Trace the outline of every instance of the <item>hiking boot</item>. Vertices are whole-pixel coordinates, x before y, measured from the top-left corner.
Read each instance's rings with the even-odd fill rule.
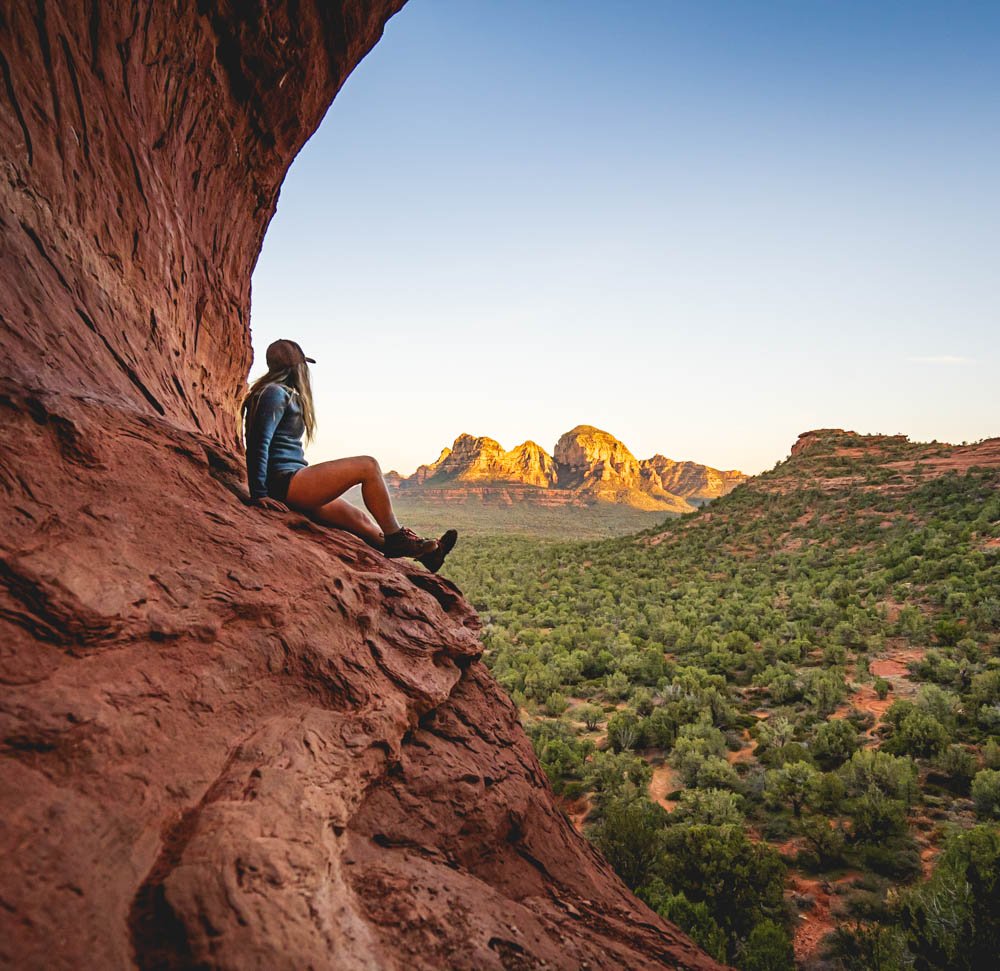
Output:
[[[449,529],[437,540],[437,549],[425,555],[416,558],[429,572],[436,573],[441,567],[445,558],[455,545],[458,535],[456,529]]]
[[[383,555],[388,558],[398,558],[405,557],[418,558],[434,552],[438,547],[437,541],[419,537],[411,529],[403,528],[396,532],[385,536],[384,540]]]

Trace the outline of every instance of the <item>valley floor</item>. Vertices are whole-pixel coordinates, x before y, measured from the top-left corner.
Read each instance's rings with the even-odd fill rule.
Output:
[[[976,968],[983,942],[919,916],[941,908],[972,858],[987,859],[1000,897],[1000,462],[998,443],[962,448],[820,432],[787,462],[697,513],[634,536],[588,543],[485,534],[456,551],[446,569],[485,615],[486,660],[516,703],[564,809],[643,898],[721,959],[748,966],[900,969],[916,956],[927,969]],[[987,935],[1000,928],[1000,918],[978,912],[974,893],[968,917]]]

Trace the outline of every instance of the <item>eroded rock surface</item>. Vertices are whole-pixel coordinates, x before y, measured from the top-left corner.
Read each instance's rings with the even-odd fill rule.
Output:
[[[0,541],[0,966],[15,968],[710,968],[715,964],[635,900],[558,812],[513,709],[481,665],[477,617],[449,583],[379,557],[349,536],[246,506],[235,408],[249,362],[249,279],[284,173],[348,73],[375,42],[402,0],[244,4],[38,3],[5,5],[0,16],[0,476],[6,513]]]

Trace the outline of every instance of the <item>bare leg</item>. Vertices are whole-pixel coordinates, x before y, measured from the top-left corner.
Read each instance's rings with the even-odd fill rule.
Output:
[[[344,499],[337,498],[312,512],[313,518],[324,524],[348,531],[358,536],[378,550],[382,549],[384,537],[383,532],[378,526],[365,512]]]
[[[385,535],[397,532],[401,528],[392,509],[391,501],[378,462],[370,456],[359,456],[325,462],[301,469],[290,480],[286,503],[293,508],[319,518],[322,509],[327,517],[344,517],[348,515],[342,508],[349,503],[339,504],[331,510],[327,508],[353,485],[361,484],[364,503]],[[352,531],[357,531],[351,526],[344,526]],[[329,525],[340,525],[331,521]]]

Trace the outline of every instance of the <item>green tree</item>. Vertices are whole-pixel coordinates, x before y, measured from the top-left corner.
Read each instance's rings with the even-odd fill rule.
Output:
[[[1000,669],[993,669],[977,674],[972,678],[969,693],[972,708],[977,708],[981,706],[989,706],[1000,702]]]
[[[972,798],[975,804],[977,815],[983,819],[1000,818],[1000,771],[989,769],[983,769],[976,774],[972,782],[971,789]]]
[[[951,971],[978,971],[996,966],[997,957],[1000,953],[1000,830],[994,825],[980,824],[965,832],[955,834],[948,839],[930,878],[903,898],[901,909],[902,926],[907,930],[909,947],[916,957],[918,967]]]
[[[559,688],[558,674],[554,671],[546,668],[538,661],[524,677],[524,691],[528,698],[538,701],[542,701]]]
[[[608,740],[615,752],[630,751],[635,748],[641,739],[640,724],[638,717],[632,712],[626,709],[615,713],[609,720],[607,726],[607,734]]]
[[[811,749],[816,761],[825,769],[835,768],[847,761],[859,746],[858,735],[853,725],[845,719],[834,719],[821,724],[817,729],[813,738]]]
[[[677,805],[671,814],[671,822],[675,823],[686,822],[713,825],[741,825],[744,820],[741,797],[732,791],[709,788],[695,788],[682,790]]]
[[[696,785],[707,760],[713,758],[724,762],[725,738],[720,730],[714,727],[708,719],[703,718],[696,723],[682,726],[670,757],[670,762],[680,773],[686,784],[690,786]]]
[[[864,749],[857,751],[839,771],[850,795],[860,795],[875,787],[884,794],[907,805],[913,802],[917,794],[917,769],[912,759],[904,756],[895,756],[881,751]]]
[[[942,752],[949,742],[949,735],[945,727],[932,715],[924,711],[915,708],[904,715],[897,727],[883,746],[885,751],[897,754],[911,755],[915,757],[933,757]]]
[[[794,971],[795,966],[794,955],[791,939],[783,927],[771,920],[765,920],[755,926],[741,949],[741,958],[740,965],[741,971]]]
[[[960,707],[960,698],[953,692],[947,691],[935,684],[924,684],[919,689],[916,698],[916,707],[935,718],[946,730],[951,731],[955,726],[957,713]]]
[[[728,956],[727,935],[713,918],[707,905],[703,900],[693,904],[683,893],[671,893],[661,879],[655,878],[637,891],[639,897],[647,902],[649,906],[663,917],[677,925],[701,947],[718,961],[726,961]]]
[[[605,682],[605,691],[608,697],[614,700],[619,700],[628,697],[632,689],[632,686],[626,674],[621,671],[615,671],[606,677]]]
[[[659,870],[665,884],[675,892],[683,892],[690,901],[704,901],[716,921],[734,942],[747,936],[755,925],[766,919],[778,919],[782,911],[785,868],[776,852],[767,845],[751,842],[740,827],[697,824],[667,826],[664,838],[664,849]]]
[[[668,749],[672,747],[676,739],[678,727],[686,719],[680,718],[673,704],[655,708],[645,721],[644,731],[648,738],[650,744],[662,749]]]
[[[584,781],[594,792],[598,806],[602,807],[614,800],[624,798],[632,798],[647,791],[652,772],[650,766],[642,759],[628,753],[617,754],[606,751],[595,751],[584,767]]]
[[[808,862],[821,869],[826,869],[843,864],[846,845],[844,830],[838,825],[824,816],[810,816],[802,819],[798,830],[808,843],[808,848],[805,852],[806,856],[811,858]]]
[[[806,688],[804,694],[806,700],[811,703],[822,717],[831,713],[843,699],[846,694],[846,684],[842,673],[836,669],[809,672]]]
[[[728,763],[726,759],[715,756],[708,756],[700,762],[691,785],[704,789],[728,789],[735,792],[740,790],[742,786],[739,776],[733,766]]]
[[[1000,770],[1000,743],[991,738],[986,741],[983,751],[984,766],[989,769],[993,769]]]
[[[838,959],[839,965],[844,971],[905,971],[912,966],[905,935],[899,928],[875,924],[855,924],[835,927],[831,948],[832,956]]]
[[[662,809],[644,797],[628,799],[615,799],[605,808],[603,817],[595,829],[593,841],[624,882],[633,890],[646,881],[656,865],[658,855],[661,847],[665,813]]]
[[[812,804],[815,809],[828,813],[835,813],[839,811],[846,793],[846,787],[840,775],[833,772],[825,772],[820,775],[815,784],[812,795]]]
[[[573,745],[563,738],[553,738],[543,743],[538,751],[539,759],[556,792],[562,792],[567,780],[580,778],[583,762],[583,753],[575,749]]]
[[[802,807],[809,798],[818,781],[820,773],[806,762],[793,762],[774,770],[768,770],[766,774],[766,791],[771,802],[779,804],[785,803],[790,805],[796,818],[800,816]]]
[[[874,784],[863,793],[853,801],[850,812],[853,822],[855,835],[860,841],[872,843],[906,832],[906,806],[902,801],[887,795]]]
[[[754,684],[765,688],[775,704],[786,704],[802,697],[803,690],[801,682],[789,666],[785,665],[780,667],[771,665],[753,679]]]
[[[935,768],[950,779],[953,787],[960,792],[967,792],[977,769],[977,763],[974,755],[960,745],[953,744],[948,746],[938,757],[935,762]]]
[[[603,711],[599,706],[592,704],[583,704],[576,711],[577,715],[589,731],[595,731],[603,717]]]

